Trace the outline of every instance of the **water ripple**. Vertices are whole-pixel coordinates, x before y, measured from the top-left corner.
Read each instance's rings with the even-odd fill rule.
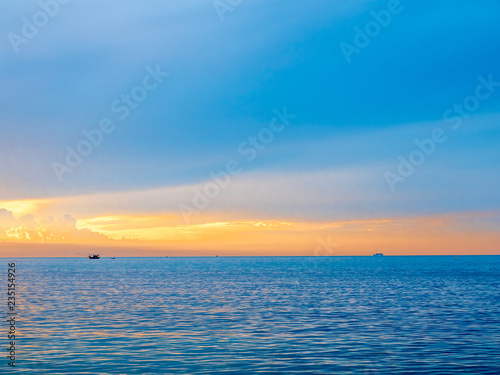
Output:
[[[319,258],[133,258],[91,260],[83,259],[21,259],[17,260],[19,276],[18,366],[14,373],[43,374],[243,374],[399,374],[411,372],[417,374],[500,373],[500,257],[443,257]],[[5,362],[2,372],[9,372]]]

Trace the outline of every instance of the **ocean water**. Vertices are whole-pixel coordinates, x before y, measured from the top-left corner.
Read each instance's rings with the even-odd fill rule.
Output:
[[[424,257],[341,257],[173,258],[125,258],[92,260],[69,258],[35,259],[17,259],[17,348],[16,369],[9,368],[6,356],[0,357],[0,373],[52,374],[404,374],[454,374],[459,373],[500,374],[500,256]],[[3,259],[2,284],[6,290],[7,260]],[[1,342],[6,350],[8,325],[5,321]],[[2,291],[4,311],[7,305],[7,295]]]

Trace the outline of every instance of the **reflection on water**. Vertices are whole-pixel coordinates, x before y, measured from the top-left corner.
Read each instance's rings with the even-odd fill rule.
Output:
[[[14,373],[43,374],[205,374],[224,373],[384,374],[409,372],[435,374],[463,372],[489,374],[500,373],[500,257],[374,257],[313,258],[126,258],[93,260],[83,259],[21,259],[17,261],[19,306],[17,367]],[[2,373],[12,373],[5,358],[0,368]]]

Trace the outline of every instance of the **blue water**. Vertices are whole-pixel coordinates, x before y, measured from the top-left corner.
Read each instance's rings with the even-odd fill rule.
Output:
[[[4,355],[0,359],[0,373],[57,374],[349,374],[446,374],[465,373],[500,374],[500,256],[450,257],[410,257],[188,258],[125,258],[93,260],[68,258],[50,259],[17,259],[18,316],[17,367],[12,372]],[[2,286],[6,281],[7,260],[3,258]],[[6,332],[0,340],[6,349]]]

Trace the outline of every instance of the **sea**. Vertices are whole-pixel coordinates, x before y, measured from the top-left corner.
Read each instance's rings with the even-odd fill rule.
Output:
[[[500,374],[500,256],[385,256],[381,257],[286,257],[124,258],[91,260],[84,258],[3,258],[1,275],[4,317],[0,340],[3,354],[0,358],[0,374],[353,374]],[[7,271],[11,262],[16,264],[16,286],[15,367],[10,367],[7,313]]]

